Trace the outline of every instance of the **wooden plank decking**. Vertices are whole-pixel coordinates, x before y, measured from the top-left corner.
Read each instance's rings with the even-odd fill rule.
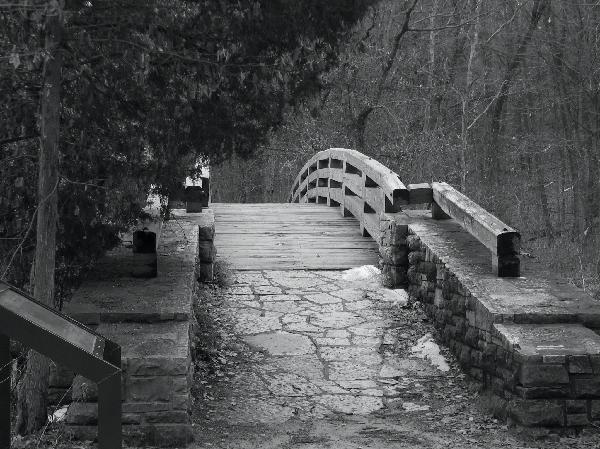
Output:
[[[226,260],[234,270],[242,270],[345,269],[368,264],[376,266],[378,259],[377,244],[370,238],[361,236],[358,221],[352,218],[343,218],[338,207],[329,207],[325,205],[288,203],[242,204],[214,203],[210,206],[214,210],[216,231],[215,240],[219,259]]]

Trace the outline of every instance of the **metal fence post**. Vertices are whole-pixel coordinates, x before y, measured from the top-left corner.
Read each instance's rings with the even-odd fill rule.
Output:
[[[121,389],[122,373],[120,370],[98,383],[98,435],[99,449],[113,449],[122,447],[122,406]],[[121,347],[110,341],[106,341],[104,353],[104,359],[108,362],[117,367],[121,368]]]
[[[12,361],[10,351],[10,338],[0,333],[0,449],[10,449],[11,443],[11,369]]]

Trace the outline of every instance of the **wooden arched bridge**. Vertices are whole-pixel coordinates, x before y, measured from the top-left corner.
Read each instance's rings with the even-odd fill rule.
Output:
[[[579,426],[600,418],[600,304],[584,293],[533,262],[522,272],[520,264],[520,234],[448,184],[435,182],[405,185],[397,174],[380,163],[354,150],[333,148],[316,153],[303,167],[294,181],[287,204],[213,204],[216,231],[215,244],[221,257],[237,270],[325,270],[350,268],[365,264],[379,264],[385,286],[407,288],[412,298],[421,302],[439,330],[442,340],[456,355],[465,371],[480,382],[501,402],[504,415],[526,425]]]
[[[290,205],[272,204],[231,205],[213,204],[217,220],[218,247],[222,249],[222,254],[233,262],[237,268],[271,268],[273,263],[286,268],[346,268],[364,262],[373,261],[372,254],[381,242],[383,222],[401,212],[404,205],[431,207],[431,216],[436,219],[454,218],[492,253],[492,269],[500,276],[519,276],[520,234],[489,213],[447,184],[443,183],[404,185],[397,174],[377,161],[355,150],[334,148],[316,153],[303,167],[295,180],[289,196]],[[305,204],[324,205],[337,208],[343,218],[353,218],[358,221],[361,236],[373,238],[367,241],[359,239],[351,227],[356,221],[338,218],[324,208],[305,206]],[[330,251],[330,257],[323,257],[319,251]]]
[[[399,176],[378,162],[353,150],[330,149],[314,154],[293,181],[288,204],[207,204],[206,188],[188,189],[186,210],[173,208],[174,219],[132,235],[133,252],[124,246],[113,251],[101,261],[64,310],[69,316],[96,328],[98,334],[122,346],[123,435],[134,442],[161,446],[186,444],[193,438],[212,444],[210,429],[227,427],[227,432],[236,432],[240,424],[272,425],[267,434],[279,432],[281,424],[299,417],[303,423],[317,422],[335,413],[368,415],[376,410],[380,419],[389,410],[389,422],[397,420],[399,410],[426,410],[433,393],[416,400],[413,396],[429,382],[438,385],[447,380],[447,400],[454,402],[448,367],[420,359],[409,349],[424,332],[422,315],[401,309],[418,301],[437,330],[436,339],[453,352],[463,371],[481,384],[498,414],[527,426],[578,427],[600,423],[600,303],[537,263],[520,264],[520,234],[446,183],[403,184]],[[217,368],[214,379],[203,379],[198,391],[208,385],[192,419],[193,345],[199,310],[209,311],[202,321],[218,334],[237,339],[238,348],[218,355],[227,375]],[[60,377],[53,389],[73,391],[67,421],[74,433],[89,439],[97,423],[97,397],[86,395],[86,379]],[[213,299],[214,290],[199,283],[214,281],[215,261],[227,262],[232,272],[232,281]],[[239,364],[240,348],[253,354]],[[423,428],[418,441],[431,431]]]

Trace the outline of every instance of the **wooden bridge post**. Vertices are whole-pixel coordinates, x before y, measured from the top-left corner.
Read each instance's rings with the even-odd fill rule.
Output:
[[[337,207],[341,204],[336,199],[332,197],[331,185],[332,173],[331,162],[331,158],[329,155],[327,158],[327,164],[329,175],[328,173],[327,184],[327,203],[329,207]]]

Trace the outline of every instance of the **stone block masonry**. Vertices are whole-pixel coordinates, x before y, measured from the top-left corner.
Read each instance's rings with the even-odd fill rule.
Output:
[[[488,250],[453,220],[438,221],[431,218],[429,211],[406,211],[398,214],[387,214],[382,217],[380,247],[383,269],[389,284],[406,285],[412,298],[420,301],[440,332],[444,343],[452,349],[466,372],[479,381],[496,398],[495,413],[526,426],[577,427],[600,421],[600,304],[582,291],[563,282],[532,262],[524,266],[520,278],[497,278],[492,271]]]
[[[132,277],[129,268],[129,249],[119,248],[107,254],[65,307],[65,312],[96,329],[101,334],[120,344],[122,348],[123,381],[122,386],[124,440],[133,445],[153,445],[161,447],[183,446],[191,441],[193,436],[190,414],[193,367],[191,356],[191,335],[195,325],[192,303],[197,283],[199,267],[215,256],[210,251],[206,252],[204,242],[211,242],[214,235],[214,218],[209,210],[196,214],[175,215],[162,228],[158,253],[158,277],[143,279]],[[97,434],[97,386],[79,375],[73,382],[71,393],[72,401],[66,419],[70,432],[82,439],[94,439]]]
[[[209,209],[198,217],[198,251],[196,265],[196,276],[199,282],[210,282],[214,280],[214,264],[216,259],[217,251],[214,244],[215,230],[215,224],[213,211]]]
[[[409,251],[406,238],[408,234],[408,228],[406,224],[396,222],[393,215],[383,214],[380,220],[380,236],[379,241],[380,263],[382,270],[382,281],[384,286],[389,287],[406,287],[408,283],[407,271]]]

